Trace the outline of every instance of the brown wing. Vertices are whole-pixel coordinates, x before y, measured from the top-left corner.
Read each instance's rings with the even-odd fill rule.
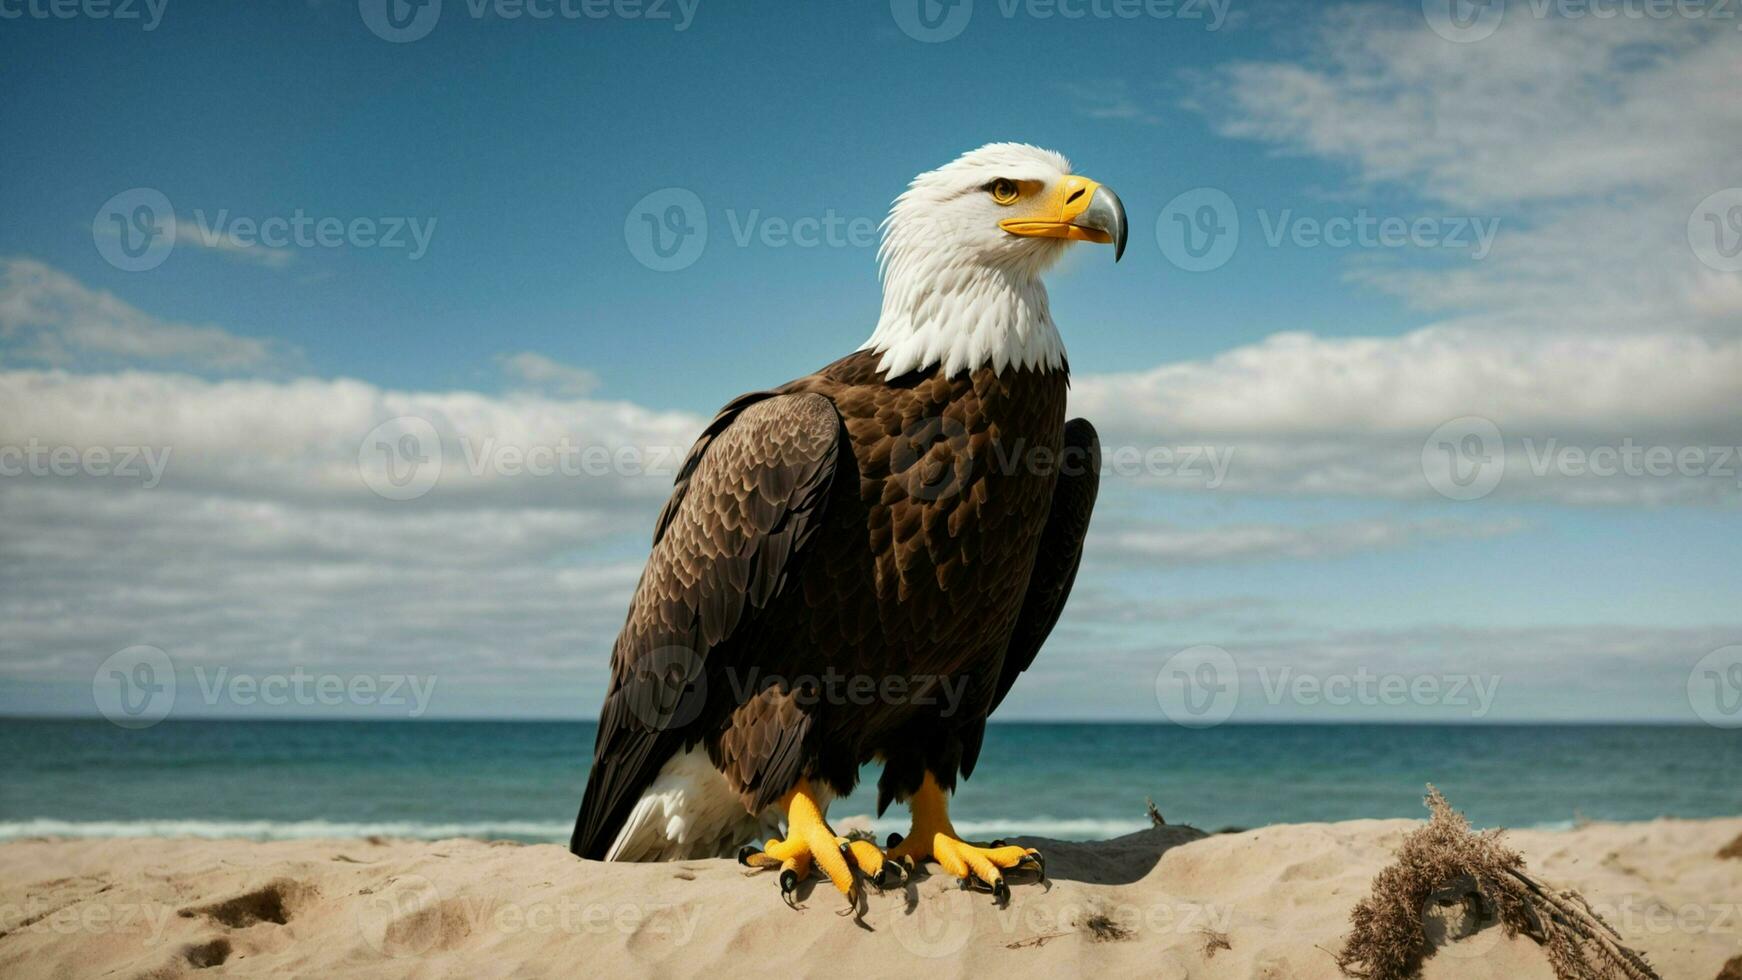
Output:
[[[759,393],[738,398],[719,414],[693,446],[656,528],[654,546],[612,654],[612,676],[600,719],[594,761],[570,846],[580,857],[603,858],[635,803],[669,757],[718,729],[734,708],[732,683],[722,673],[737,645],[771,604],[779,601],[788,570],[818,526],[832,483],[844,433],[834,404],[822,395]],[[739,745],[735,768],[753,778],[768,764],[790,767],[803,732],[767,724],[765,746]],[[767,704],[767,716],[777,721],[788,715]]]
[[[1003,660],[999,679],[988,716],[1002,703],[1019,675],[1031,665],[1062,614],[1079,568],[1085,538],[1097,494],[1101,459],[1097,434],[1087,419],[1071,419],[1065,426],[1060,472],[1023,605]],[[964,734],[960,770],[965,777],[971,775],[979,753],[985,725],[984,719]]]

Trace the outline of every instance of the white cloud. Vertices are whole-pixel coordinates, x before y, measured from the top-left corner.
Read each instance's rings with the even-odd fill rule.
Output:
[[[171,240],[178,244],[210,250],[226,258],[254,264],[271,269],[283,269],[289,266],[295,258],[295,253],[290,247],[276,247],[253,241],[245,242],[197,219],[193,221],[172,214],[165,216],[164,223],[173,234]],[[94,228],[94,233],[112,239],[120,237],[120,231],[116,226],[100,223]]]
[[[55,371],[0,371],[0,495],[0,618],[12,625],[0,639],[0,670],[16,684],[47,683],[78,691],[106,656],[133,643],[159,646],[185,669],[202,665],[256,671],[407,672],[439,678],[432,713],[521,712],[585,715],[597,706],[610,646],[642,564],[652,520],[702,419],[620,403],[452,392],[401,392],[350,380],[207,380],[181,375],[138,372],[84,375]],[[374,465],[364,440],[381,421],[409,416],[425,418],[440,441],[441,476],[423,497],[401,501],[383,499],[369,489]],[[155,486],[140,476],[104,475],[129,447],[145,447],[168,462]],[[83,462],[102,449],[103,472],[53,468],[54,452]],[[573,470],[553,455],[548,473],[531,469],[539,450],[575,449]],[[9,710],[41,710],[41,706],[8,702]]]
[[[1301,560],[1336,558],[1364,552],[1397,549],[1439,540],[1488,538],[1513,533],[1525,527],[1521,520],[1476,522],[1440,518],[1415,520],[1369,519],[1315,525],[1243,524],[1183,527],[1154,523],[1095,524],[1090,546],[1097,556],[1147,567],[1193,565],[1283,558]]]
[[[1468,416],[1491,420],[1505,438],[1505,470],[1498,496],[1607,504],[1738,503],[1742,498],[1734,455],[1742,431],[1742,277],[1703,266],[1689,241],[1689,219],[1703,198],[1724,187],[1742,187],[1742,157],[1735,152],[1742,102],[1710,79],[1736,76],[1742,62],[1733,31],[1709,20],[1507,17],[1495,36],[1473,44],[1450,44],[1427,29],[1418,12],[1366,6],[1332,8],[1308,32],[1304,61],[1243,62],[1202,76],[1190,101],[1221,133],[1350,167],[1352,181],[1334,192],[1395,201],[1400,215],[1483,212],[1502,223],[1491,254],[1480,260],[1421,263],[1419,255],[1355,254],[1346,277],[1444,318],[1396,337],[1325,338],[1288,329],[1213,358],[1077,379],[1072,408],[1096,421],[1107,445],[1213,445],[1233,454],[1228,476],[1213,489],[1237,492],[1434,498],[1423,468],[1422,447],[1440,425]],[[1631,447],[1700,456],[1694,474],[1590,476],[1557,454],[1624,452]],[[1204,489],[1201,479],[1163,480],[1179,489]]]
[[[164,649],[178,665],[276,674],[293,668],[344,675],[402,672],[439,678],[433,713],[473,712],[482,704],[534,706],[535,712],[584,715],[593,709],[604,678],[607,654],[640,569],[640,560],[600,552],[615,526],[595,512],[534,509],[419,510],[396,507],[351,509],[180,492],[8,483],[0,484],[0,509],[7,514],[0,547],[10,558],[0,570],[0,614],[10,625],[0,643],[0,673],[11,684],[46,680],[86,690],[99,663],[115,651],[141,642]]]
[[[426,494],[405,506],[608,508],[663,499],[686,449],[705,421],[689,413],[652,411],[629,403],[554,399],[522,394],[496,398],[470,392],[403,392],[348,379],[208,380],[182,375],[140,372],[90,375],[35,370],[0,372],[0,445],[20,447],[152,447],[170,455],[162,487],[269,500],[357,505],[383,503],[368,482],[388,462],[366,442],[381,424],[404,417],[425,420],[435,440],[423,450],[438,477]],[[53,474],[25,479],[60,480]]]
[[[1351,267],[1350,278],[1401,297],[1424,310],[1459,314],[1460,324],[1498,329],[1655,332],[1686,330],[1736,335],[1742,322],[1742,286],[1700,263],[1687,238],[1690,215],[1709,194],[1742,185],[1742,158],[1734,150],[1742,124],[1742,101],[1711,79],[1735,77],[1742,65],[1733,29],[1714,20],[1507,16],[1494,36],[1470,45],[1448,43],[1426,28],[1419,14],[1364,6],[1333,8],[1310,34],[1311,54],[1305,62],[1245,62],[1211,74],[1191,100],[1223,135],[1267,141],[1280,151],[1349,165],[1364,197],[1379,189],[1417,196],[1427,203],[1411,212],[1485,215],[1502,221],[1493,252],[1482,261],[1422,268],[1366,256]]]
[[[284,350],[272,341],[238,336],[216,326],[178,323],[144,313],[105,291],[90,289],[64,273],[29,258],[0,259],[0,339],[5,341],[12,357],[31,362],[62,365],[95,361],[99,363],[156,363],[230,372],[264,368],[284,359]]]
[[[189,221],[174,215],[176,242],[190,244],[213,251],[224,257],[254,264],[271,269],[283,269],[289,266],[295,258],[295,251],[288,247],[276,247],[257,242],[243,242],[234,236],[206,226],[202,220]]]
[[[1613,194],[1645,187],[1679,187],[1706,182],[1722,169],[1735,173],[1734,134],[1742,123],[1742,104],[1712,79],[1733,77],[1742,64],[1731,25],[1700,19],[1544,18],[1508,16],[1493,36],[1474,44],[1450,44],[1426,28],[1419,11],[1398,11],[1374,5],[1331,8],[1308,35],[1311,55],[1303,62],[1238,62],[1212,79],[1212,88],[1196,97],[1225,135],[1265,140],[1293,152],[1350,163],[1367,182],[1398,182],[1455,206],[1477,208]]]
[[[598,386],[599,378],[595,373],[557,361],[549,357],[535,352],[526,351],[517,353],[498,355],[497,361],[507,375],[534,390],[544,390],[556,395],[577,396],[588,394]]]
[[[1134,94],[1128,81],[1121,79],[1111,79],[1091,83],[1069,82],[1062,84],[1061,89],[1077,103],[1079,113],[1092,120],[1120,120],[1151,125],[1160,124],[1163,120],[1148,103],[1147,99],[1140,98]]]
[[[1579,503],[1738,503],[1742,461],[1721,459],[1722,449],[1742,446],[1742,343],[1681,334],[1592,336],[1511,334],[1436,327],[1393,338],[1322,338],[1300,333],[1284,334],[1201,361],[1178,362],[1139,372],[1082,376],[1074,381],[1071,410],[1096,421],[1104,446],[1214,446],[1231,460],[1217,492],[1337,495],[1435,499],[1436,491],[1423,471],[1423,448],[1441,425],[1471,416],[1490,420],[1505,439],[1504,473],[1496,495]],[[1565,471],[1555,453],[1630,446],[1699,450],[1706,460],[1699,472],[1602,476]],[[1189,475],[1160,481],[1177,489],[1201,490],[1203,481]]]

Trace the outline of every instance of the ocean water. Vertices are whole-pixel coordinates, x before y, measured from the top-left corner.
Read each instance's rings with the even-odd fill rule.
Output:
[[[1146,827],[1145,798],[1153,798],[1168,821],[1211,829],[1375,817],[1421,817],[1424,785],[1432,781],[1479,826],[1563,826],[1575,821],[1742,815],[1742,732],[1703,727],[1595,726],[1226,725],[1201,731],[1154,725],[996,724],[990,727],[976,776],[959,791],[952,812],[964,834],[988,837],[1027,833],[1064,838],[1100,838]],[[454,836],[566,842],[584,785],[595,730],[591,723],[493,722],[170,721],[136,732],[101,721],[0,719],[0,839],[39,835],[136,836],[346,837],[373,834],[433,839]],[[873,812],[876,769],[867,766],[861,788],[829,809],[835,818]],[[907,829],[904,809],[895,807],[874,825],[878,833]]]

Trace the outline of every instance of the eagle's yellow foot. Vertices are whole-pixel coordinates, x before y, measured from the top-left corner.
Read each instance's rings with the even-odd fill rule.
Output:
[[[900,866],[885,859],[883,852],[868,840],[850,840],[836,835],[826,822],[807,780],[801,780],[781,802],[787,813],[787,835],[785,839],[767,841],[762,849],[747,844],[737,855],[740,863],[757,870],[778,868],[783,901],[796,908],[795,892],[800,882],[808,878],[813,869],[819,869],[848,900],[848,908],[843,914],[858,912],[861,894],[855,870],[881,888],[900,881]]]
[[[1036,872],[1043,881],[1045,876],[1044,860],[1037,850],[995,841],[988,845],[977,845],[962,840],[949,821],[946,796],[928,772],[920,789],[910,800],[913,817],[912,831],[905,837],[891,833],[885,859],[914,867],[928,860],[937,862],[945,872],[961,880],[965,886],[979,887],[991,892],[1000,904],[1008,902],[1010,894],[1004,871]]]

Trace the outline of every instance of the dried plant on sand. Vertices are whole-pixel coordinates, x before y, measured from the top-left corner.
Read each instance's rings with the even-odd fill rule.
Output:
[[[1427,926],[1446,907],[1463,903],[1465,933],[1497,925],[1508,937],[1522,934],[1542,945],[1559,980],[1659,980],[1644,957],[1621,944],[1619,935],[1595,913],[1577,892],[1555,890],[1527,875],[1521,855],[1500,843],[1501,830],[1474,833],[1467,822],[1430,784],[1425,802],[1432,814],[1428,824],[1406,836],[1395,861],[1375,878],[1371,895],[1357,904],[1350,917],[1354,928],[1337,959],[1344,973],[1365,980],[1404,980],[1418,976],[1424,959],[1432,954]]]

